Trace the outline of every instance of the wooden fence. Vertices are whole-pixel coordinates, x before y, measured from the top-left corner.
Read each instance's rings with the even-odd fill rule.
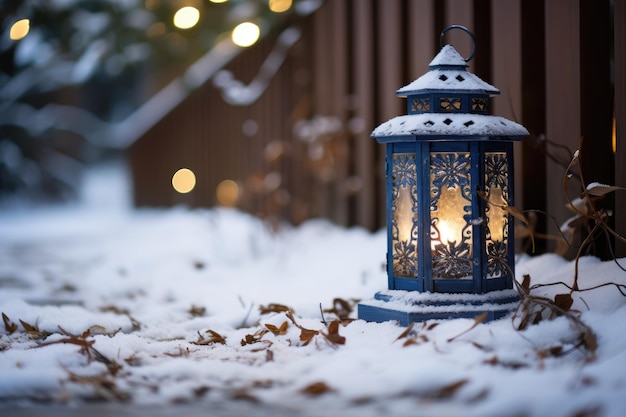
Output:
[[[327,217],[338,223],[376,229],[384,226],[384,152],[368,135],[377,124],[405,112],[405,102],[394,91],[425,73],[439,48],[439,31],[451,24],[462,24],[474,32],[478,48],[469,70],[501,90],[491,112],[523,123],[532,135],[516,148],[517,207],[549,212],[559,223],[570,217],[562,187],[564,165],[580,145],[585,181],[626,186],[626,152],[622,137],[626,134],[625,36],[626,8],[623,1],[565,0],[328,0],[313,14],[290,23],[301,32],[300,40],[287,51],[286,59],[257,100],[245,107],[226,103],[215,76],[163,118],[130,148],[136,204],[154,206],[174,205],[211,206],[218,204],[216,190],[222,180],[234,180],[239,186],[238,206],[265,217],[280,218],[296,223],[312,217]],[[264,77],[259,71],[278,45],[281,27],[257,45],[241,53],[226,66],[232,77],[245,84]],[[195,171],[199,185],[190,194],[179,194],[171,188],[171,175],[182,166]],[[612,196],[603,203],[615,213],[613,227],[626,236],[626,192]],[[445,39],[467,57],[472,47],[466,34],[450,32]],[[556,225],[546,216],[537,217],[538,232],[556,233]],[[581,190],[572,184],[570,191],[575,198]],[[540,243],[539,250],[551,250],[550,243]],[[621,256],[626,256],[626,247],[619,248]]]

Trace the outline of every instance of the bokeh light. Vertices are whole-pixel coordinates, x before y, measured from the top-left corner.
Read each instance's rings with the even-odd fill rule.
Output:
[[[292,0],[269,0],[269,9],[273,12],[277,13],[281,13],[286,11],[290,9],[293,3]]]
[[[182,168],[175,173],[172,178],[172,185],[175,190],[180,193],[188,193],[194,189],[196,184],[196,178],[194,172],[187,168]]]
[[[219,4],[227,2],[229,0],[210,0],[211,3],[214,3]]]
[[[186,6],[179,9],[175,14],[173,18],[173,22],[176,27],[182,29],[188,29],[194,27],[198,22],[200,17],[200,13],[198,9],[194,7],[190,6]]]
[[[259,26],[251,22],[245,22],[238,25],[233,29],[232,34],[232,39],[235,44],[241,47],[247,47],[251,46],[257,42],[260,36],[260,30]]]
[[[239,199],[240,189],[239,191],[239,186],[234,180],[227,179],[220,182],[217,187],[216,191],[216,195],[218,203],[223,206],[232,207],[236,205]]]
[[[10,40],[19,40],[23,38],[28,35],[30,28],[30,23],[29,19],[21,19],[13,24],[10,29]]]

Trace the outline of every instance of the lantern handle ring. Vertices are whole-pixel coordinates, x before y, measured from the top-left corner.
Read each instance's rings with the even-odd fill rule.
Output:
[[[470,30],[463,26],[459,25],[451,25],[441,31],[440,37],[440,48],[443,48],[444,42],[445,33],[453,29],[458,29],[463,31],[468,34],[472,41],[473,47],[472,51],[469,57],[464,59],[465,62],[469,62],[474,56],[476,51],[476,40],[474,34]]]

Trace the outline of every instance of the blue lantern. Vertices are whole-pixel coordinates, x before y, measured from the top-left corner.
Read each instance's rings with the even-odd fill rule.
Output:
[[[513,290],[514,268],[513,220],[507,208],[513,205],[513,142],[528,136],[528,131],[521,125],[501,117],[489,115],[490,96],[499,94],[499,90],[466,70],[468,61],[473,57],[475,49],[474,35],[463,26],[452,26],[442,31],[441,40],[449,29],[461,29],[471,36],[474,46],[471,56],[465,61],[451,45],[444,45],[429,66],[430,71],[398,91],[396,95],[407,98],[407,115],[398,116],[378,126],[371,135],[386,146],[387,261],[388,289],[377,293],[372,300],[361,302],[358,307],[358,318],[370,321],[397,320],[404,326],[416,321],[477,316],[487,312],[487,319],[497,319],[507,314],[517,305],[517,292]]]

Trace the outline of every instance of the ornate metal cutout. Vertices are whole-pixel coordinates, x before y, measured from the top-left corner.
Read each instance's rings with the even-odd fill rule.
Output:
[[[487,202],[485,212],[487,230],[486,235],[486,248],[488,259],[487,274],[489,278],[506,276],[510,274],[510,270],[508,262],[508,242],[509,217],[506,210],[509,198],[509,180],[507,154],[503,152],[486,152],[485,157],[485,190]]]
[[[417,241],[418,237],[417,192],[417,181],[416,158],[415,153],[393,154],[392,163],[392,183],[391,208],[392,216],[391,223],[393,268],[394,276],[416,278],[418,271],[418,246]]]
[[[474,111],[486,111],[487,109],[487,99],[482,97],[476,97],[472,98],[471,110]]]
[[[430,111],[430,102],[429,98],[415,98],[412,100],[412,104],[411,111],[428,112]]]
[[[441,98],[440,101],[440,109],[446,111],[459,111],[461,108],[461,100],[462,99],[453,97],[454,98]]]
[[[471,278],[473,274],[472,230],[470,222],[472,200],[470,170],[470,154],[453,152],[431,152],[431,159],[430,198],[432,266],[433,278],[443,279]]]

